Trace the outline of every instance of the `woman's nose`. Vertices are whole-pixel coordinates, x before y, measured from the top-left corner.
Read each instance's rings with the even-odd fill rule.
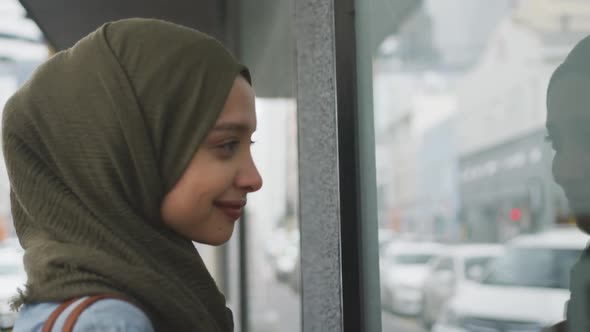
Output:
[[[254,192],[260,190],[263,184],[262,178],[251,156],[250,156],[240,171],[236,180],[236,183],[238,187],[248,192]]]

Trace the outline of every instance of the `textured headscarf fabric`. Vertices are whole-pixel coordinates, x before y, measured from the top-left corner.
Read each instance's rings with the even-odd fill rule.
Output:
[[[2,129],[3,149],[11,186],[12,213],[17,234],[25,251],[24,262],[29,281],[15,304],[61,301],[78,296],[106,293],[120,294],[139,304],[147,313],[158,331],[232,331],[233,327],[231,312],[193,244],[165,226],[160,218],[160,208],[163,197],[179,179],[201,142],[220,114],[236,76],[241,74],[250,82],[249,73],[223,46],[211,37],[189,28],[154,19],[128,19],[105,24],[70,48],[55,55],[37,69],[30,80],[7,102],[3,115]]]

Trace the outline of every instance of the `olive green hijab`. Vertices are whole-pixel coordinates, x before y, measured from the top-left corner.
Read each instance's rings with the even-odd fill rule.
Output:
[[[70,49],[57,54],[37,69],[33,76],[5,105],[2,127],[3,149],[11,184],[11,199],[15,228],[25,252],[24,261],[29,281],[16,304],[66,300],[71,297],[103,293],[119,293],[142,306],[158,331],[233,331],[231,312],[226,308],[224,299],[191,242],[170,230],[161,222],[160,205],[163,197],[177,181],[221,111],[236,76],[240,74],[250,80],[247,69],[241,65],[215,40],[197,31],[170,23],[151,19],[129,19],[106,24],[80,41]]]

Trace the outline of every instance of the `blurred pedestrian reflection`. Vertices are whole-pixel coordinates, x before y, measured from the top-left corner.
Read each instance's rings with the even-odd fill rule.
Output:
[[[577,226],[586,233],[590,233],[590,153],[590,111],[590,37],[586,37],[575,46],[564,61],[554,72],[549,83],[547,95],[547,121],[548,139],[552,144],[555,154],[553,161],[553,173],[555,180],[563,189],[567,197],[570,207],[575,215]],[[570,284],[571,298],[567,305],[566,321],[554,327],[554,331],[590,331],[589,317],[590,309],[588,302],[589,297],[588,286],[590,279],[590,249],[587,248],[571,271]]]

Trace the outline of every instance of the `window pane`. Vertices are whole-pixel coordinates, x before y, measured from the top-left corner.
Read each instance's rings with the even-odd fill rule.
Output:
[[[17,0],[0,0],[0,111],[2,111],[7,100],[28,78],[34,69],[47,58],[49,51],[43,40],[43,35],[34,22],[27,18],[24,10]],[[10,209],[10,202],[9,198],[10,186],[3,156],[0,156],[0,292],[0,329],[11,326],[16,316],[10,309],[8,302],[12,296],[17,295],[17,288],[22,287],[27,280],[22,262],[23,252],[15,236]]]
[[[250,68],[257,97],[256,104],[258,125],[252,148],[254,160],[264,180],[264,185],[260,191],[249,196],[247,220],[244,225],[246,235],[242,255],[245,260],[245,273],[247,282],[242,284],[241,294],[247,296],[244,302],[246,311],[241,331],[256,332],[279,331],[296,332],[301,331],[301,288],[299,206],[297,147],[297,118],[295,98],[295,41],[291,24],[292,8],[290,0],[244,0],[239,3],[240,10],[239,37],[241,61]]]
[[[27,18],[24,10],[17,0],[0,0],[0,111],[3,110],[5,102],[28,77],[31,73],[48,55],[48,47],[44,44],[42,33],[33,21]],[[9,183],[3,160],[0,166],[0,240],[13,235],[13,231],[10,213],[9,190]]]
[[[264,174],[265,184],[261,191],[252,195],[249,200],[248,231],[248,294],[249,309],[248,318],[250,331],[301,331],[301,315],[300,310],[301,302],[300,289],[301,285],[299,224],[297,213],[298,200],[297,179],[297,163],[295,102],[291,99],[271,99],[263,98],[257,100],[258,128],[253,149],[253,155],[261,173]]]
[[[578,1],[544,1],[426,0],[419,2],[374,1],[369,12],[378,13],[379,20],[359,19],[371,26],[358,38],[372,40],[372,85],[375,128],[383,331],[424,331],[431,327],[436,329],[537,331],[563,320],[571,272],[589,238],[575,227],[572,210],[577,200],[579,222],[589,199],[587,192],[585,157],[589,141],[584,124],[588,79],[577,77],[558,86],[546,107],[549,78],[575,45],[590,32],[590,3]],[[431,261],[410,258],[420,257],[419,247],[440,246]],[[545,141],[548,106],[550,122],[558,122],[549,132],[551,142]],[[442,267],[441,256],[448,256],[453,261]],[[568,120],[560,112],[568,111],[576,113]],[[557,155],[554,178],[551,162]],[[568,201],[561,186],[565,187],[572,202]],[[578,63],[586,64],[589,53]],[[551,108],[558,110],[551,119]],[[456,274],[446,272],[457,269]]]
[[[482,284],[491,285],[502,285],[516,287],[545,288],[568,289],[569,285],[569,270],[581,254],[581,250],[538,248],[512,248],[488,267],[488,274],[481,280]]]

